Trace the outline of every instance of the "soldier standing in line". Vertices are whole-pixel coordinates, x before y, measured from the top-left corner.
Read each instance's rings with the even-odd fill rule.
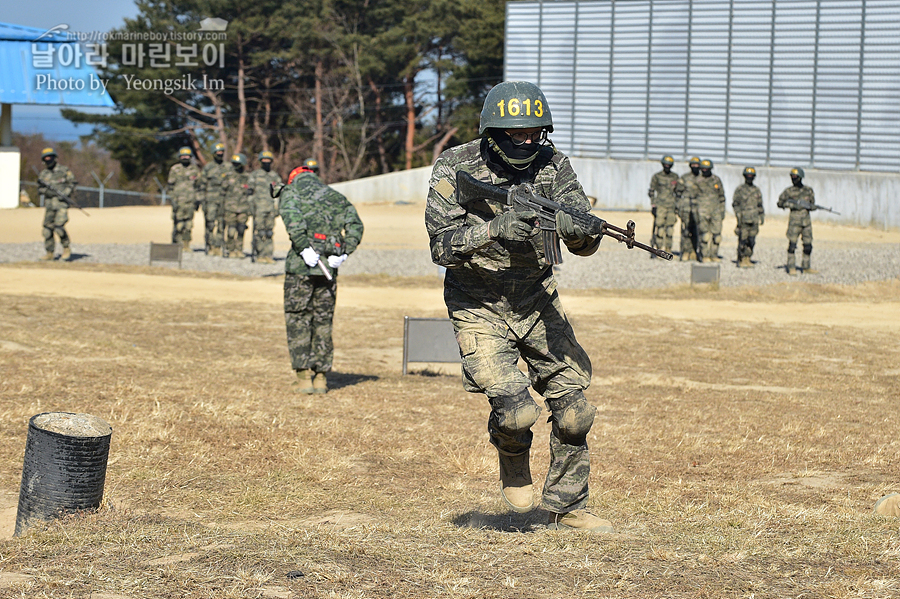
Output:
[[[273,254],[273,232],[277,213],[274,199],[271,195],[270,184],[281,185],[282,179],[276,172],[272,171],[273,155],[271,151],[261,151],[258,156],[261,167],[250,173],[248,182],[252,190],[251,201],[253,221],[253,245],[255,262],[267,264],[274,263]]]
[[[815,197],[813,189],[802,184],[804,173],[803,168],[797,167],[790,171],[792,185],[784,190],[780,195],[777,203],[778,207],[783,209],[788,208],[790,212],[787,231],[788,245],[786,267],[787,275],[797,275],[795,253],[798,239],[802,236],[803,250],[801,269],[804,274],[817,274],[817,270],[812,269],[810,264],[813,238],[810,213],[815,208]]]
[[[192,161],[192,152],[190,147],[185,146],[179,149],[179,162],[171,167],[168,176],[168,193],[171,199],[173,224],[172,243],[182,243],[184,250],[190,250],[190,245],[194,214],[197,208],[198,194],[198,189],[200,185],[200,170]]]
[[[673,241],[673,228],[676,221],[676,204],[675,187],[679,177],[671,171],[674,161],[672,156],[664,156],[661,160],[663,170],[654,174],[651,180],[648,195],[653,203],[655,235],[652,246],[671,253]],[[656,257],[652,253],[651,257]]]
[[[530,455],[533,436],[531,428],[542,413],[527,387],[542,395],[551,414],[550,463],[541,499],[551,528],[614,532],[611,523],[590,513],[587,508],[590,461],[587,439],[596,411],[583,394],[591,379],[591,361],[577,341],[564,312],[551,266],[546,262],[542,235],[536,235],[535,212],[507,210],[505,205],[482,199],[463,207],[457,193],[457,173],[466,172],[481,181],[499,186],[532,183],[537,194],[587,213],[591,207],[568,159],[546,139],[554,126],[544,93],[531,82],[507,81],[495,85],[486,96],[480,120],[481,138],[444,151],[434,164],[424,217],[434,263],[446,267],[444,297],[460,350],[465,390],[486,395],[491,408],[488,424],[490,441],[498,451],[501,498],[510,509],[524,514],[534,508]],[[597,250],[602,237],[587,235],[564,211],[557,212],[556,231],[571,253],[587,257]],[[528,376],[517,367],[521,358],[528,364]]]
[[[680,261],[696,260],[698,256],[699,237],[698,226],[699,219],[697,199],[700,192],[697,184],[700,177],[700,157],[691,157],[689,163],[690,171],[679,178],[675,186],[676,204],[676,211],[680,218],[681,222],[680,249]]]
[[[67,260],[71,258],[70,240],[64,225],[68,222],[68,203],[55,195],[51,190],[44,195],[45,214],[42,227],[42,232],[46,254],[40,259],[46,261],[53,260],[55,256],[55,234],[59,239],[62,249],[61,260]],[[71,197],[77,185],[75,177],[71,170],[57,162],[57,154],[52,147],[42,149],[41,158],[45,166],[39,174],[38,179],[39,186],[51,186],[64,195]]]
[[[345,196],[323,183],[310,168],[304,166],[293,169],[280,196],[280,214],[292,244],[286,259],[284,290],[284,305],[287,340],[292,366],[297,378],[293,388],[300,393],[327,393],[326,373],[332,369],[333,355],[332,324],[336,298],[338,268],[357,247],[362,238],[364,227],[355,209]]]
[[[222,194],[222,181],[230,169],[228,164],[224,163],[225,143],[215,143],[213,156],[214,160],[205,165],[201,173],[199,190],[202,197],[205,223],[205,246],[207,254],[221,256],[224,236],[224,202]]]
[[[241,260],[244,256],[243,246],[244,234],[246,230],[251,208],[251,197],[253,190],[249,185],[249,175],[246,171],[247,159],[243,153],[233,154],[231,159],[232,171],[223,178],[222,187],[224,199],[225,223],[225,229],[224,256]]]
[[[737,260],[736,264],[738,268],[749,268],[753,266],[751,260],[759,227],[764,224],[764,212],[763,201],[760,189],[753,184],[757,173],[754,167],[748,166],[743,171],[745,182],[736,189],[733,195],[733,208],[737,222],[735,233],[738,237]]]
[[[726,200],[722,182],[718,176],[712,174],[713,162],[705,158],[700,164],[701,176],[698,180],[698,185],[700,192],[698,199],[698,212],[699,216],[698,227],[700,238],[697,256],[699,261],[706,262],[719,262],[718,249],[721,242],[724,208]]]

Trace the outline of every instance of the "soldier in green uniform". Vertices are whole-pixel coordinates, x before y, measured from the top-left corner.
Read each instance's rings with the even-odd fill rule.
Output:
[[[654,174],[651,180],[648,195],[650,197],[654,212],[654,227],[655,233],[653,246],[671,253],[673,241],[673,228],[676,221],[676,204],[675,187],[679,177],[671,171],[674,161],[672,156],[664,156],[661,160],[663,170]],[[652,253],[650,257],[655,257]]]
[[[275,202],[270,190],[270,183],[281,185],[282,179],[276,172],[272,171],[273,155],[271,151],[261,151],[258,157],[261,167],[249,174],[249,184],[252,191],[251,202],[253,221],[253,244],[255,260],[259,263],[274,264],[273,253],[273,232],[277,214]]]
[[[698,221],[699,223],[698,200],[700,191],[697,183],[700,177],[700,157],[691,157],[689,163],[690,171],[679,177],[675,187],[676,203],[676,211],[681,221],[680,242],[680,261],[696,260],[699,242]]]
[[[243,241],[251,209],[251,197],[253,190],[249,185],[249,175],[246,171],[247,159],[243,153],[233,154],[231,159],[232,169],[223,179],[222,186],[224,200],[225,222],[225,229],[224,256],[236,259],[244,258]]]
[[[200,184],[198,189],[202,198],[205,223],[205,247],[208,255],[222,255],[222,249],[224,237],[224,199],[222,195],[222,181],[231,169],[224,161],[225,143],[216,143],[214,147],[213,161],[206,164],[201,171]]]
[[[763,201],[760,189],[753,184],[757,173],[754,167],[748,166],[743,170],[744,182],[734,192],[732,205],[737,221],[735,232],[738,238],[737,259],[737,268],[748,268],[753,266],[751,260],[759,227],[764,224],[764,212]]]
[[[42,231],[46,253],[41,259],[46,261],[53,260],[55,256],[55,235],[59,240],[62,250],[61,260],[67,260],[71,258],[70,240],[64,225],[68,222],[68,204],[51,192],[47,192],[44,197],[45,213],[42,227]],[[54,149],[49,147],[42,150],[41,158],[45,165],[38,177],[38,182],[51,186],[66,196],[71,197],[77,185],[75,177],[71,170],[57,162],[57,154]]]
[[[801,183],[805,173],[801,167],[791,169],[790,174],[792,185],[784,190],[780,195],[777,204],[779,208],[790,210],[787,232],[788,244],[786,267],[787,274],[792,275],[797,275],[795,253],[798,239],[802,237],[803,251],[801,269],[804,274],[814,274],[819,272],[811,268],[810,264],[813,239],[810,212],[815,209],[815,197],[813,189]],[[809,207],[804,207],[796,202],[806,203]]]
[[[168,193],[171,199],[173,224],[172,243],[182,243],[184,250],[190,250],[194,214],[197,208],[198,194],[198,189],[200,185],[200,170],[192,161],[192,149],[186,146],[179,149],[179,162],[170,168],[168,176]]]
[[[705,262],[719,262],[718,249],[721,242],[722,230],[726,200],[723,185],[719,177],[712,173],[713,164],[711,160],[705,159],[700,163],[701,176],[697,182],[700,192],[698,199],[698,229],[700,236],[700,241],[698,247],[698,260]]]
[[[338,268],[357,247],[362,238],[364,227],[355,209],[345,196],[323,183],[310,168],[303,166],[293,170],[280,196],[280,214],[292,244],[286,259],[284,290],[284,306],[288,349],[296,376],[295,391],[302,393],[327,393],[326,373],[332,369],[333,357],[332,323],[336,297]]]
[[[444,151],[434,164],[427,200],[425,219],[434,263],[446,267],[444,297],[460,350],[465,390],[486,395],[491,407],[487,430],[499,456],[501,498],[510,509],[525,513],[534,507],[530,461],[532,428],[542,411],[529,392],[529,385],[544,398],[551,417],[550,463],[542,494],[542,507],[549,512],[548,527],[612,532],[612,524],[586,511],[590,465],[587,438],[596,410],[583,395],[591,380],[591,361],[578,342],[562,308],[551,266],[546,263],[542,235],[537,235],[534,211],[515,211],[492,201],[478,200],[463,207],[456,193],[457,173],[463,171],[484,182],[505,187],[530,182],[537,194],[587,213],[591,207],[568,159],[546,139],[554,129],[545,94],[533,83],[507,80],[492,88],[485,99],[480,122],[481,138]],[[586,257],[597,250],[601,237],[587,236],[564,211],[557,213],[556,230],[570,252]],[[528,365],[528,376],[517,367],[520,358]]]

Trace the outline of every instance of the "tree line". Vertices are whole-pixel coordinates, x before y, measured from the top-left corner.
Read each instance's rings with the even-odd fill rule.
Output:
[[[97,115],[66,108],[62,114],[72,122],[93,124],[90,141],[105,149],[120,163],[124,180],[147,180],[168,170],[180,146],[191,145],[202,164],[210,159],[213,144],[222,141],[230,152],[245,152],[253,161],[258,151],[271,150],[283,175],[308,156],[318,159],[326,182],[345,180],[430,164],[444,148],[475,138],[481,105],[488,90],[503,77],[504,2],[499,0],[204,0],[136,0],[139,16],[128,20],[107,43],[107,64],[99,72],[117,106],[113,114]],[[177,66],[172,58],[196,42],[180,42],[178,35],[197,31],[209,16],[228,21],[223,40],[208,42],[213,46],[198,67]],[[140,41],[170,33],[168,60],[151,61],[151,49],[157,57],[167,50],[158,42]],[[148,89],[147,81],[175,81],[170,92]]]

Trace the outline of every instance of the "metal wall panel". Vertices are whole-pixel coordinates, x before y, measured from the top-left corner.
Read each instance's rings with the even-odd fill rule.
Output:
[[[885,171],[900,171],[900,4],[900,0],[578,0],[562,2],[527,0],[507,3],[506,78],[532,80],[544,89],[554,117],[554,143],[571,156],[628,159],[656,159],[666,153],[682,159],[692,155],[737,164]],[[535,44],[535,27],[541,30]]]

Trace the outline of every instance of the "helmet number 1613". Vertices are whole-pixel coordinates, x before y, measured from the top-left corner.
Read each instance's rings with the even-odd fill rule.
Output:
[[[527,117],[532,115],[531,108],[531,99],[526,99],[521,101],[517,98],[512,98],[507,101],[501,100],[497,105],[500,110],[500,118],[505,117],[507,111],[510,117],[520,116],[524,105],[524,113]],[[539,100],[534,100],[534,116],[539,118],[543,116],[543,103]]]

